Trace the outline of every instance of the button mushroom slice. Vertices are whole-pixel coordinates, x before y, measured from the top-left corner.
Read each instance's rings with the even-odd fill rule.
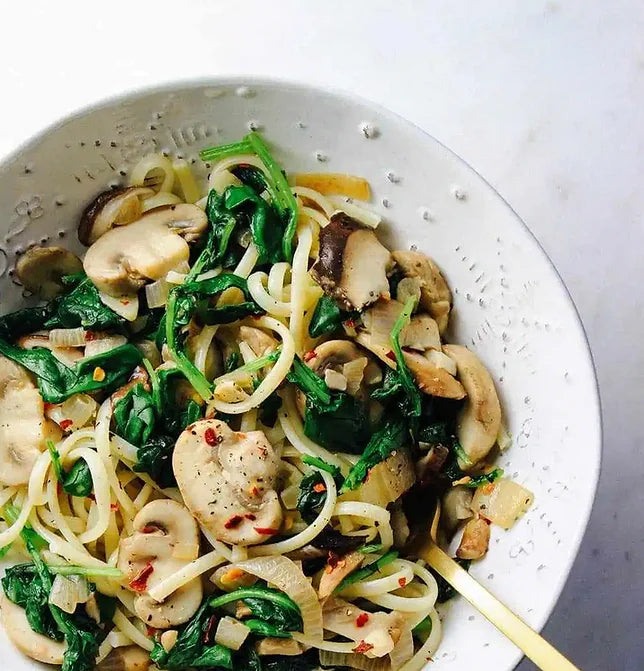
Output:
[[[32,630],[27,619],[24,609],[10,601],[3,592],[0,597],[0,618],[3,626],[10,640],[22,653],[35,660],[48,664],[61,665],[63,661],[63,656],[66,649],[66,643],[53,640]]]
[[[408,352],[404,352],[404,359],[417,384],[419,389],[423,392],[430,395],[453,399],[461,399],[466,395],[466,390],[461,383],[456,379],[444,368],[433,364],[432,361],[417,353]]]
[[[357,645],[354,652],[361,652],[370,658],[381,657],[390,653],[400,636],[403,624],[403,618],[401,614],[395,611],[388,613],[380,612],[370,613],[340,598],[330,597],[323,606],[323,627],[327,630],[355,641]]]
[[[134,530],[132,535],[120,541],[117,566],[125,574],[128,587],[135,592],[134,609],[139,618],[149,626],[161,629],[166,629],[187,622],[197,610],[202,600],[202,587],[200,579],[194,579],[178,589],[160,603],[147,594],[150,589],[182,568],[189,562],[197,558],[199,551],[199,534],[197,524],[188,510],[180,503],[167,499],[159,499],[146,504],[135,517],[133,524]]]
[[[111,297],[136,293],[147,281],[160,279],[181,263],[189,259],[188,241],[196,239],[207,227],[207,216],[198,206],[187,204],[179,204],[160,207],[149,210],[138,220],[126,226],[112,228],[95,241],[87,251],[83,264],[86,273],[98,289]]]
[[[33,466],[40,453],[45,450],[47,440],[58,441],[62,435],[55,423],[45,418],[43,401],[36,386],[25,369],[5,357],[0,357],[0,483],[7,485],[27,484]]]
[[[472,351],[461,345],[445,345],[442,350],[456,362],[458,376],[468,396],[467,402],[459,417],[457,430],[459,441],[470,462],[468,465],[459,459],[460,466],[464,471],[485,457],[496,442],[501,420],[501,411],[499,399],[491,376],[480,360]]]
[[[96,671],[148,671],[152,663],[148,652],[135,645],[113,649],[104,660],[101,661],[96,667]]]
[[[265,542],[280,530],[283,514],[276,489],[280,467],[280,459],[262,431],[234,432],[221,420],[207,419],[192,424],[181,434],[176,444],[173,457],[173,470],[186,505],[199,522],[219,540],[229,543],[247,546]]]
[[[351,552],[340,557],[330,554],[325,568],[322,574],[318,588],[318,596],[320,600],[330,596],[338,585],[351,573],[361,565],[365,558],[365,554],[358,552]]]
[[[409,278],[418,278],[420,282],[420,305],[425,310],[437,321],[441,335],[447,327],[452,300],[451,292],[440,270],[433,260],[421,252],[400,250],[392,253],[392,257],[405,276]]]
[[[142,200],[154,195],[154,190],[146,187],[133,186],[108,190],[99,194],[85,209],[81,216],[78,229],[78,238],[84,245],[89,246],[114,226],[127,225],[139,219],[142,213]]]
[[[43,299],[48,300],[60,294],[64,288],[62,278],[67,275],[71,275],[81,272],[83,268],[82,263],[76,255],[68,250],[60,247],[54,247],[32,246],[18,260],[16,264],[16,275],[25,288]]]
[[[437,322],[427,314],[423,314],[412,315],[410,322],[401,332],[399,338],[399,343],[403,348],[407,348],[422,352],[429,350],[441,350],[441,342],[439,330]]]
[[[390,294],[387,273],[392,265],[390,252],[381,244],[373,230],[363,227],[359,222],[342,212],[337,212],[332,216],[329,224],[320,230],[318,259],[311,271],[312,275],[325,292],[343,303],[345,308],[359,310],[383,297],[389,298]]]

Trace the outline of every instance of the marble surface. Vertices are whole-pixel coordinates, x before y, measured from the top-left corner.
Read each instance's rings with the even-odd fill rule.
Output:
[[[527,223],[556,264],[581,313],[596,361],[604,411],[604,460],[597,502],[577,562],[545,634],[585,671],[640,671],[644,666],[642,575],[644,567],[644,536],[638,508],[644,471],[642,407],[644,400],[644,298],[641,256],[644,243],[644,192],[639,183],[644,170],[644,41],[644,5],[636,0],[502,1],[381,1],[274,2],[198,0],[146,3],[112,0],[109,5],[72,1],[60,3],[32,0],[3,6],[0,46],[3,97],[0,156],[10,151],[30,135],[57,118],[106,95],[175,78],[250,73],[305,81],[351,90],[383,104],[420,125],[459,154],[491,182]],[[535,667],[523,661],[521,671]]]

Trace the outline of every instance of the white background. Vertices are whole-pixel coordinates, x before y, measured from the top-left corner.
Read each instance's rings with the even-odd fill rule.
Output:
[[[504,196],[537,236],[561,273],[580,311],[596,359],[604,412],[604,461],[599,493],[587,535],[563,596],[544,633],[584,670],[641,671],[644,667],[642,571],[644,567],[643,485],[644,481],[644,301],[642,259],[644,252],[644,4],[639,0],[523,0],[367,1],[327,0],[323,2],[183,0],[179,2],[3,0],[0,32],[1,92],[0,156],[59,117],[102,97],[176,78],[240,74],[266,75],[343,88],[368,97],[419,124],[470,163]]]

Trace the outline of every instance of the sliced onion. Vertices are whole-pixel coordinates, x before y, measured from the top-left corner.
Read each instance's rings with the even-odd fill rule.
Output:
[[[108,337],[90,340],[85,343],[85,348],[84,353],[85,357],[90,357],[104,353],[127,343],[127,339],[123,336],[119,335],[108,336]]]
[[[219,622],[215,634],[215,643],[222,645],[233,650],[239,650],[250,633],[250,629],[240,622],[230,617],[225,616]]]
[[[211,270],[205,272],[197,276],[197,281],[204,281],[216,277],[222,273],[222,267],[218,267]]]
[[[403,666],[403,664],[412,658],[414,653],[414,647],[413,638],[411,630],[408,626],[403,626],[400,636],[392,651],[389,654],[391,662],[391,667],[392,671],[395,671]]]
[[[284,556],[277,555],[253,558],[236,564],[236,567],[250,574],[265,580],[287,594],[299,607],[303,622],[303,631],[306,636],[321,640],[323,631],[322,626],[322,610],[315,590],[300,568],[291,560]]]
[[[136,463],[138,459],[137,452],[138,448],[124,439],[117,435],[111,436],[111,446],[119,457],[129,462]]]
[[[142,353],[143,357],[149,361],[153,368],[157,368],[161,363],[161,355],[154,341],[145,339],[147,340],[142,340],[135,344],[136,348]]]
[[[320,663],[324,668],[328,667],[337,668],[346,667],[358,669],[361,671],[391,671],[391,667],[390,663],[386,657],[378,658],[369,658],[362,654],[333,652],[325,650],[319,650]],[[355,647],[355,642],[350,643]]]
[[[362,317],[365,327],[370,334],[372,344],[390,349],[390,340],[391,332],[404,306],[397,301],[391,300],[389,301],[380,301],[364,313]]]
[[[98,408],[97,402],[91,397],[85,394],[74,394],[67,399],[61,404],[48,407],[46,413],[47,417],[57,423],[65,430],[76,430],[85,426],[96,413]]]
[[[167,205],[179,204],[182,200],[174,194],[164,191],[162,191],[149,198],[142,201],[142,212],[146,212],[154,208]]]
[[[241,181],[232,173],[228,170],[219,170],[211,175],[208,185],[209,189],[214,189],[218,194],[222,194],[228,186],[237,186],[241,185]]]
[[[163,278],[145,286],[145,291],[148,307],[153,308],[161,307],[166,305],[170,287],[167,281]]]
[[[186,278],[187,273],[182,273],[172,270],[166,274],[165,279],[167,283],[178,285],[183,284]]]
[[[77,328],[67,329],[52,329],[49,333],[49,340],[52,346],[57,347],[77,347],[85,345],[86,341],[86,331],[81,327]]]
[[[172,269],[176,272],[179,273],[187,274],[190,270],[190,265],[188,261],[186,260],[182,260],[177,266]]]
[[[49,603],[58,607],[65,612],[70,614],[74,612],[79,603],[86,603],[90,597],[90,593],[86,579],[84,577],[75,575],[68,576],[56,575],[53,582],[48,601]]]
[[[99,290],[99,296],[101,301],[119,315],[128,321],[133,321],[138,317],[139,303],[138,295],[125,295],[117,297],[111,296]]]
[[[429,615],[432,625],[431,631],[425,642],[412,658],[401,667],[398,671],[419,671],[426,666],[428,658],[432,657],[438,648],[442,637],[442,627],[440,619],[436,611],[433,609]]]
[[[358,391],[363,381],[365,369],[368,363],[368,359],[365,357],[359,357],[344,364],[342,368],[342,372],[347,381],[347,392],[351,395],[355,395]]]

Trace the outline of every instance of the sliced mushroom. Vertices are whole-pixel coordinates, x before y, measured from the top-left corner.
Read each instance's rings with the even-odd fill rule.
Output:
[[[318,595],[319,599],[323,599],[331,595],[335,589],[342,581],[346,577],[360,566],[365,558],[365,554],[357,552],[350,552],[341,557],[330,555],[323,573],[320,579],[318,590]]]
[[[310,272],[326,293],[341,301],[346,308],[360,310],[382,297],[390,298],[389,285],[387,278],[387,272],[392,265],[390,253],[379,241],[373,230],[363,227],[359,222],[342,212],[337,212],[332,216],[329,224],[320,231],[318,259]]]
[[[420,279],[420,305],[425,310],[437,321],[441,335],[446,330],[448,322],[452,299],[450,290],[438,266],[426,255],[418,252],[401,250],[392,253],[393,258],[406,277]]]
[[[142,211],[142,200],[154,195],[154,190],[146,187],[131,186],[122,188],[112,189],[101,193],[86,207],[81,216],[78,231],[78,237],[81,243],[87,246],[92,244],[105,233],[115,226],[130,224],[140,218]]]
[[[280,530],[283,514],[276,489],[280,467],[280,459],[262,431],[234,432],[223,421],[206,419],[192,424],[180,436],[176,444],[173,457],[173,469],[179,487],[187,506],[200,523],[218,539],[228,543],[243,545],[254,545],[268,540]]]
[[[340,598],[331,597],[325,603],[323,609],[323,620],[325,629],[355,641],[357,646],[354,652],[362,652],[369,658],[382,657],[390,652],[400,637],[403,624],[403,616],[396,611],[388,613],[380,612],[368,612]]]
[[[32,630],[27,619],[24,609],[10,601],[3,592],[0,596],[0,617],[4,628],[11,642],[23,653],[31,658],[44,663],[58,665],[62,664],[63,656],[67,646],[65,642],[58,642]]]
[[[105,233],[88,249],[83,264],[86,273],[99,290],[113,296],[136,293],[147,281],[160,279],[181,263],[189,259],[188,241],[196,239],[207,227],[207,216],[198,206],[187,204],[161,206],[148,211],[138,220],[128,225],[114,228]]]
[[[441,342],[439,330],[437,322],[427,314],[416,314],[411,318],[410,323],[404,328],[400,334],[399,341],[401,347],[412,349],[421,352],[428,350],[441,350]]]
[[[462,538],[456,553],[457,557],[463,559],[476,560],[481,558],[487,553],[490,537],[490,524],[484,519],[479,517],[469,520],[464,528]]]
[[[421,391],[430,395],[453,399],[460,399],[465,396],[466,390],[461,383],[451,375],[445,368],[434,365],[429,359],[417,353],[408,352],[404,352],[404,359],[418,386]]]
[[[62,280],[63,276],[77,274],[83,270],[82,263],[78,257],[70,251],[60,247],[54,247],[32,246],[18,260],[16,264],[16,275],[24,287],[33,293],[44,299],[49,300],[62,292],[64,287]]]
[[[99,663],[96,667],[97,671],[148,671],[152,663],[148,652],[137,646],[132,646],[122,647],[113,649],[106,658]]]
[[[154,600],[148,593],[150,589],[182,568],[199,555],[199,534],[197,524],[188,510],[178,502],[168,499],[159,499],[146,504],[136,516],[133,523],[134,531],[132,535],[120,541],[117,566],[125,574],[128,585],[135,592],[134,609],[139,618],[149,626],[161,629],[166,629],[186,622],[197,610],[202,600],[202,585],[200,579],[194,579],[178,589],[161,602]]]
[[[7,485],[18,485],[28,483],[33,465],[40,454],[46,447],[47,440],[58,441],[62,435],[56,424],[45,418],[43,401],[36,386],[25,369],[4,357],[0,357],[0,483]]]
[[[464,346],[456,345],[445,345],[442,350],[456,362],[458,376],[468,396],[468,400],[458,420],[458,435],[459,441],[470,462],[466,464],[459,459],[459,465],[465,471],[486,456],[496,441],[501,421],[501,407],[496,390],[490,374],[476,355]]]

